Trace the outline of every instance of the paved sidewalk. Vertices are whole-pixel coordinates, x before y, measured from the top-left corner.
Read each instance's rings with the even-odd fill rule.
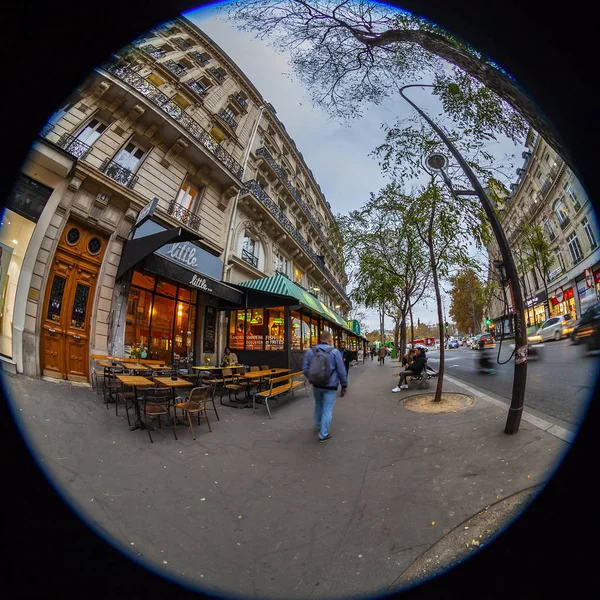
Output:
[[[391,394],[399,364],[368,361],[351,369],[349,393],[336,401],[329,443],[318,444],[313,425],[313,400],[302,393],[274,407],[270,421],[263,406],[255,412],[218,406],[221,422],[211,413],[212,434],[203,423],[196,430],[196,442],[185,427],[178,427],[178,441],[167,427],[152,433],[156,443],[150,444],[146,431],[129,431],[126,419],[103,407],[102,399],[89,389],[21,377],[3,377],[27,440],[47,472],[85,518],[124,551],[211,590],[254,597],[319,598],[360,596],[390,589],[413,562],[455,528],[499,500],[547,481],[570,444],[525,420],[516,436],[503,434],[507,409],[477,398],[474,405],[455,414],[421,414],[408,411],[398,401],[423,389]],[[449,381],[445,391],[464,391]]]

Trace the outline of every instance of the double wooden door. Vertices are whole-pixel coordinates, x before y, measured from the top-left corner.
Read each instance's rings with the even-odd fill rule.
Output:
[[[98,275],[107,243],[106,236],[77,221],[69,221],[62,234],[50,271],[43,310],[41,333],[41,366],[43,375],[63,379],[78,381],[88,381],[89,369],[90,318]]]

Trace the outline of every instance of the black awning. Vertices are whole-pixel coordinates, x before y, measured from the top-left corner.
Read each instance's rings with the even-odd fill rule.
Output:
[[[140,264],[140,266],[156,274],[178,282],[190,287],[210,294],[228,301],[238,306],[244,306],[244,293],[240,291],[197,272],[192,271],[181,266],[156,254],[149,254]]]
[[[166,244],[189,241],[194,241],[201,238],[197,235],[180,227],[170,229],[146,236],[131,240],[129,240],[125,243],[116,277],[118,279],[125,273],[136,266],[145,258],[152,254]]]

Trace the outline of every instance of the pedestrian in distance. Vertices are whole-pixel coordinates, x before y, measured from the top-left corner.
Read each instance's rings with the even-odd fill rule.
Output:
[[[381,345],[378,351],[379,363],[380,365],[384,365],[384,361],[387,354],[386,346],[382,345]]]
[[[307,350],[304,358],[302,370],[307,380],[312,384],[315,401],[315,426],[318,431],[318,441],[323,443],[332,438],[329,432],[338,387],[341,383],[341,396],[346,395],[348,382],[346,371],[340,351],[333,347],[331,333],[323,332],[319,338],[319,344]]]
[[[410,367],[401,372],[397,386],[392,389],[393,394],[399,392],[403,389],[408,389],[409,387],[406,381],[409,376],[416,376],[423,372],[426,366],[427,360],[421,348],[417,348],[416,351],[415,357]]]
[[[346,344],[343,340],[341,343],[340,341],[340,346],[339,350],[342,356],[343,363],[346,370],[346,375],[348,375],[350,366],[350,351],[346,348]]]

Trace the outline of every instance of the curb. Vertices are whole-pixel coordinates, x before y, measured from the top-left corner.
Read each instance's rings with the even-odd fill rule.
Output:
[[[576,433],[537,417],[523,410],[522,419],[538,428],[543,430],[560,439],[570,444],[575,440]],[[475,396],[502,409],[506,410],[508,404],[495,399],[488,395],[474,388],[451,376],[445,374],[444,378],[450,382],[468,391]]]

